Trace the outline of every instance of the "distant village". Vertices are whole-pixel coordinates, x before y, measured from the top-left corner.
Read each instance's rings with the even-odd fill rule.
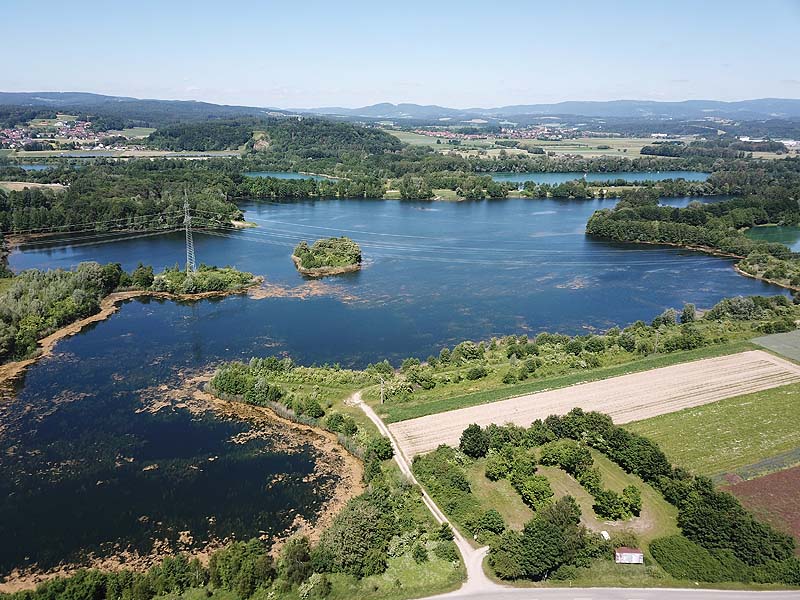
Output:
[[[94,130],[91,121],[64,119],[33,121],[25,126],[0,129],[0,148],[4,149],[21,150],[103,149],[118,149],[113,144],[109,145],[111,140],[107,132]]]

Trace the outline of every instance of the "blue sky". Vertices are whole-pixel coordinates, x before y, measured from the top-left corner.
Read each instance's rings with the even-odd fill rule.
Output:
[[[154,98],[203,100],[220,103],[286,107],[359,106],[384,101],[467,107],[575,100],[644,99],[675,100],[695,98],[730,100],[763,97],[800,98],[800,0],[594,1],[493,1],[314,2],[141,0],[130,2],[102,1],[0,0],[3,57],[0,73],[1,91],[83,91]]]

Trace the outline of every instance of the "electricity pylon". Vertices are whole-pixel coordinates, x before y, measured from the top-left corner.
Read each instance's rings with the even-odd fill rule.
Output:
[[[196,271],[195,256],[191,224],[190,208],[188,201],[188,195],[185,191],[185,200],[184,204],[185,218],[184,222],[185,226],[186,246],[186,267],[187,273],[193,273]]]

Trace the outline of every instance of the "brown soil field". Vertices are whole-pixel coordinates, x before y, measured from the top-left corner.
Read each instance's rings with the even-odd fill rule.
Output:
[[[461,433],[471,423],[482,425],[512,423],[528,427],[533,420],[553,414],[563,414],[576,407],[608,414],[618,424],[641,420],[646,418],[749,393],[800,381],[800,366],[759,350],[700,360],[558,389],[536,393],[394,423],[388,426],[407,457],[431,451],[441,444],[458,445]]]
[[[800,465],[792,468],[737,483],[723,488],[735,495],[743,505],[752,511],[760,518],[768,522],[777,528],[791,534],[800,542]]]
[[[2,181],[0,184],[0,188],[10,191],[21,191],[26,188],[33,189],[49,189],[58,191],[66,189],[66,186],[57,183],[51,184],[47,184],[31,182]]]

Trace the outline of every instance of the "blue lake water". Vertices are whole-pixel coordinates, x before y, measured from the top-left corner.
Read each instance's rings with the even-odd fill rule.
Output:
[[[723,297],[741,294],[780,294],[781,289],[735,274],[730,260],[671,248],[614,244],[584,236],[585,222],[595,209],[614,206],[614,201],[506,200],[455,203],[325,200],[292,203],[250,202],[241,206],[258,228],[195,234],[197,261],[237,267],[265,276],[275,296],[258,300],[244,295],[191,303],[139,299],[125,303],[116,315],[58,343],[54,354],[32,365],[8,401],[0,402],[0,540],[0,572],[35,562],[45,566],[92,551],[102,554],[118,546],[146,551],[151,537],[173,538],[188,529],[197,541],[232,535],[243,537],[282,530],[297,512],[312,518],[322,501],[316,485],[303,480],[320,458],[310,447],[291,454],[281,450],[281,432],[240,445],[231,441],[249,425],[194,413],[173,402],[161,411],[150,410],[161,385],[177,389],[188,376],[223,361],[285,352],[303,363],[326,362],[359,367],[386,357],[396,364],[409,354],[423,358],[461,340],[546,330],[579,333],[652,318],[662,310],[689,302],[707,308]],[[12,269],[70,267],[81,261],[118,262],[130,270],[140,261],[160,269],[185,260],[182,232],[144,238],[87,237],[71,242],[29,244],[9,257]],[[311,283],[296,272],[289,256],[298,241],[345,234],[361,244],[365,260],[363,271]],[[268,482],[281,473],[287,478],[273,485]]]
[[[611,181],[619,179],[627,181],[658,181],[681,178],[690,181],[704,181],[709,177],[708,173],[689,171],[664,171],[662,172],[618,172],[602,173],[560,172],[546,173],[538,172],[516,173],[495,173],[491,175],[496,181],[522,183],[528,181],[533,181],[537,183],[555,185],[578,179],[584,179],[591,182],[600,181]]]
[[[248,177],[261,178],[271,178],[291,180],[304,179],[310,179],[318,181],[325,180],[336,180],[336,178],[319,175],[315,175],[293,172],[265,171],[258,171],[256,172],[247,172],[243,174]]]
[[[27,171],[42,171],[47,170],[53,168],[53,165],[39,164],[21,164],[17,165],[11,165],[16,166],[23,169]]]

